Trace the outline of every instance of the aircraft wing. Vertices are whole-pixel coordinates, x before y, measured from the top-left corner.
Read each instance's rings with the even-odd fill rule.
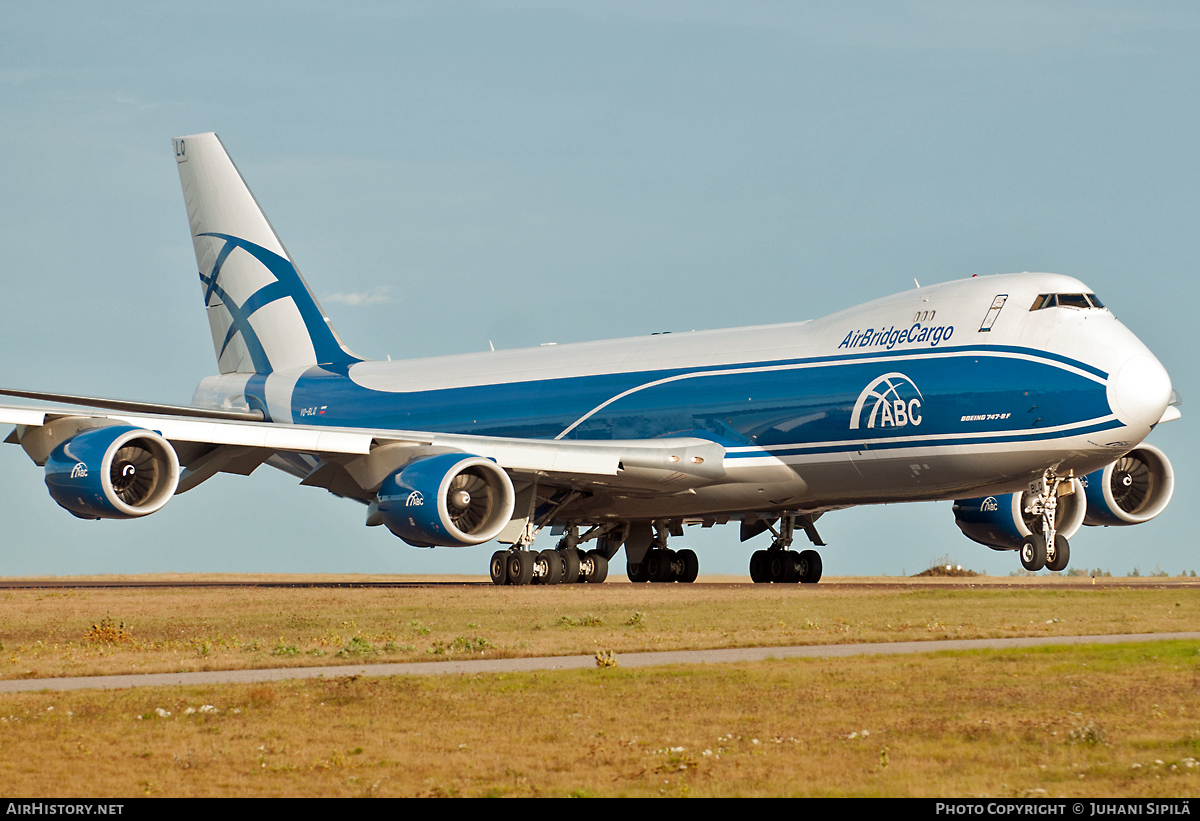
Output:
[[[207,418],[206,409],[179,408],[192,415],[183,415],[171,406],[89,399],[89,404],[102,403],[164,411],[152,413],[90,408],[80,409],[0,405],[0,423],[18,426],[4,441],[23,445],[35,463],[44,465],[53,447],[85,426],[120,424],[152,431],[169,441],[176,450],[182,470],[178,492],[189,490],[219,471],[246,475],[265,462],[294,474],[306,485],[324,487],[340,495],[368,501],[387,476],[419,456],[456,451],[489,459],[517,478],[522,474],[538,475],[540,482],[581,490],[597,488],[645,493],[674,493],[719,481],[723,475],[724,447],[708,440],[688,437],[635,440],[591,441],[524,439],[397,430],[314,426],[251,421],[248,414],[217,411]],[[57,421],[63,434],[29,437],[29,428],[52,429]],[[61,401],[73,398],[54,394]]]

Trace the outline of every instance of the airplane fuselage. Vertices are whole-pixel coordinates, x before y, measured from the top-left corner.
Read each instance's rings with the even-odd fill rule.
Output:
[[[1102,467],[1145,437],[1167,407],[1171,381],[1148,349],[1107,310],[1093,306],[1029,309],[1040,294],[1086,295],[1091,290],[1074,278],[1049,274],[1016,274],[968,279],[915,289],[814,320],[761,327],[689,332],[404,361],[378,361],[204,379],[196,393],[194,405],[260,408],[274,421],[307,425],[393,429],[536,439],[621,440],[695,436],[724,446],[724,480],[677,494],[592,494],[574,508],[583,519],[697,516],[765,509],[818,509],[855,504],[952,498],[1018,490],[1048,466],[1082,475]]]

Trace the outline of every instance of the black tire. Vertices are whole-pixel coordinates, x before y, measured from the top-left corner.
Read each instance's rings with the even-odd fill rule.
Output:
[[[514,550],[509,553],[508,560],[508,576],[509,584],[518,585],[529,585],[533,579],[534,556],[529,550]]]
[[[561,583],[563,575],[563,561],[561,555],[555,550],[544,550],[536,555],[536,563],[544,565],[543,574],[534,576],[533,583],[541,585],[555,585]]]
[[[800,551],[796,564],[800,583],[809,584],[818,583],[823,574],[823,566],[821,558],[818,552],[814,550]]]
[[[541,552],[532,553],[533,561],[533,572],[530,583],[534,585],[542,585],[547,584],[546,579],[550,573],[550,567],[543,556]]]
[[[683,570],[677,579],[680,583],[693,583],[698,576],[699,562],[697,554],[688,548],[677,552],[677,560],[682,562]]]
[[[660,548],[654,548],[648,551],[645,562],[648,577],[651,582],[658,583],[668,583],[674,580],[674,576],[672,568],[673,551]]]
[[[635,563],[627,562],[627,575],[630,581],[636,583],[646,583],[649,579],[645,562]]]
[[[490,573],[493,584],[498,585],[506,585],[508,582],[507,562],[509,551],[500,550],[493,554],[490,565]]]
[[[1022,565],[1027,571],[1034,572],[1040,571],[1045,565],[1047,556],[1046,543],[1044,536],[1037,534],[1033,534],[1024,538],[1020,551],[1020,558]]]
[[[578,550],[574,548],[565,548],[559,551],[562,557],[564,569],[562,580],[562,584],[573,584],[583,581],[580,577],[580,555]]]
[[[794,584],[800,582],[802,575],[801,561],[798,553],[791,550],[785,550],[784,575],[782,582],[786,584]]]
[[[1045,566],[1048,570],[1059,572],[1065,570],[1069,562],[1070,553],[1068,540],[1063,535],[1056,534],[1054,542],[1055,546],[1054,555],[1053,559],[1047,558]]]
[[[787,582],[793,573],[792,569],[794,562],[793,554],[789,551],[777,549],[767,551],[767,565],[769,581],[777,584]]]
[[[606,580],[608,573],[608,560],[597,550],[591,550],[586,554],[592,565],[592,571],[585,580],[587,584],[598,584],[602,583]]]
[[[768,551],[760,550],[752,554],[749,565],[749,571],[752,582],[758,584],[770,582],[767,560],[767,555]]]

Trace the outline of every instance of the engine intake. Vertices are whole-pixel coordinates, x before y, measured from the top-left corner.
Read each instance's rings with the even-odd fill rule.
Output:
[[[1160,514],[1172,499],[1174,485],[1174,474],[1172,466],[1164,453],[1154,446],[1142,444],[1105,468],[1083,477],[1089,506],[1084,524],[1092,526],[1122,526],[1142,523]]]
[[[477,545],[496,537],[510,521],[515,503],[515,490],[506,472],[488,459],[464,453],[445,453],[414,460],[385,479],[377,495],[377,508],[383,522],[394,535],[415,546],[448,546],[457,547]]]
[[[52,450],[45,464],[45,481],[51,496],[59,505],[78,517],[88,519],[124,519],[141,517],[157,511],[173,496],[179,481],[180,468],[176,452],[167,440],[155,432],[130,426],[113,425],[85,430],[64,441]]]

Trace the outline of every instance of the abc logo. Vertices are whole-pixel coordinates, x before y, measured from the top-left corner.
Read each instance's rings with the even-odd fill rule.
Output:
[[[895,372],[878,377],[860,393],[853,410],[849,426],[851,430],[859,429],[863,420],[863,412],[867,412],[865,428],[904,427],[910,424],[919,426],[922,420],[921,409],[922,394],[913,381],[903,374]]]

